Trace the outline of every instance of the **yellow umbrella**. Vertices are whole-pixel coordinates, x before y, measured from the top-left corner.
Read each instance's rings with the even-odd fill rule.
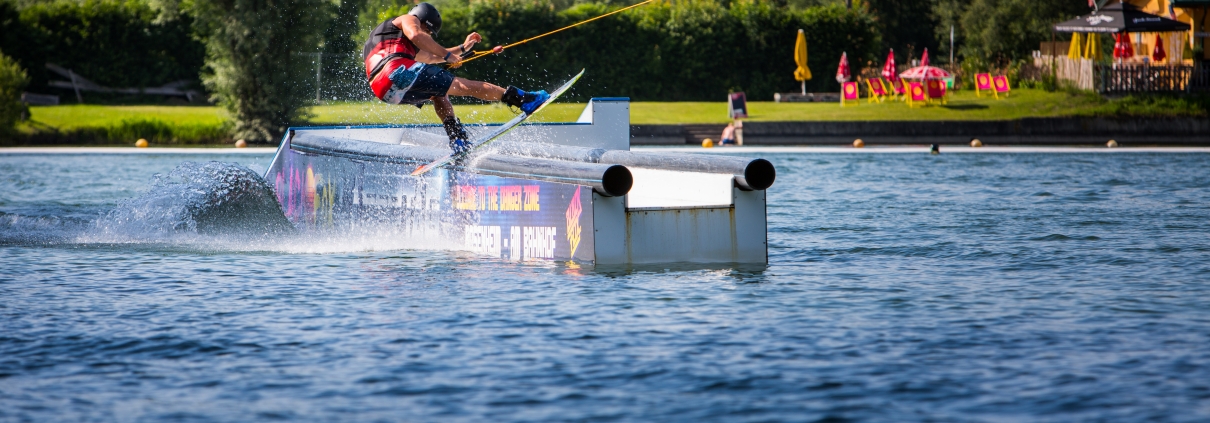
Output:
[[[807,45],[804,31],[801,28],[798,32],[795,49],[795,59],[797,67],[794,73],[795,79],[802,82],[802,92],[805,96],[805,81],[813,79],[807,64]]]
[[[1087,37],[1087,41],[1083,57],[1098,62],[1103,58],[1099,41],[1099,35],[1091,32]]]
[[[1083,49],[1081,33],[1073,33],[1072,37],[1071,42],[1067,56],[1070,59],[1075,60],[1081,58]]]

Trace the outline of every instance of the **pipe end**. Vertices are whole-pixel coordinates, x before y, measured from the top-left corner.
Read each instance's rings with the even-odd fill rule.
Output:
[[[631,190],[634,181],[631,172],[625,166],[619,165],[614,165],[609,167],[604,171],[601,184],[605,195],[616,197],[625,195]]]
[[[750,188],[754,190],[764,190],[773,185],[776,177],[776,171],[772,163],[764,159],[759,158],[752,161],[745,167],[743,175],[745,184]]]

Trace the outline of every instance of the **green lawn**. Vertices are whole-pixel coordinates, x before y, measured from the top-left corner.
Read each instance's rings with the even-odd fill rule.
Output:
[[[899,121],[922,120],[1003,120],[1023,118],[1105,114],[1107,110],[1121,110],[1123,105],[1092,95],[1018,88],[1007,99],[977,98],[972,91],[954,92],[947,104],[913,108],[902,102],[890,100],[883,103],[869,103],[865,101],[845,107],[835,103],[779,103],[760,101],[749,103],[750,121]],[[82,143],[124,143],[141,137],[167,144],[201,144],[225,141],[226,113],[216,106],[130,106],[63,105],[31,107],[31,121],[21,124],[18,129],[35,139],[56,133],[55,142]],[[311,125],[339,125],[439,123],[431,107],[392,106],[377,102],[328,104],[312,108]],[[723,123],[728,121],[725,102],[631,102],[631,124],[668,124]],[[455,107],[465,123],[503,122],[515,116],[511,110],[498,104],[460,104]],[[555,103],[535,117],[534,121],[559,122],[575,121],[585,104]],[[1143,113],[1163,114],[1171,108],[1158,103]]]
[[[108,126],[123,121],[146,120],[160,120],[180,125],[222,125],[226,115],[220,108],[209,106],[112,106],[90,105],[62,105],[58,106],[31,106],[31,121],[33,127],[46,126],[66,130],[79,128]]]
[[[749,103],[750,121],[832,121],[933,120],[1001,120],[1028,117],[1060,116],[1090,113],[1105,102],[1093,96],[1075,96],[1060,92],[1051,93],[1040,90],[1022,89],[1013,92],[1008,99],[977,98],[971,91],[954,92],[947,105],[910,108],[903,102],[868,103],[864,100],[844,108],[835,103],[780,103],[757,101]],[[221,126],[227,114],[219,108],[211,106],[130,106],[64,105],[31,107],[32,123],[24,125],[31,128],[56,128],[61,130],[112,125],[123,121],[158,120],[178,125]],[[311,123],[319,125],[439,123],[431,107],[393,106],[378,102],[323,105],[312,108]],[[725,102],[631,102],[631,120],[633,124],[722,123],[728,121]],[[515,113],[498,104],[461,104],[456,106],[462,121],[469,123],[503,122],[513,117]],[[585,107],[583,103],[555,103],[535,117],[534,121],[557,122],[574,121]]]
[[[749,103],[749,121],[865,121],[952,120],[1003,120],[1027,117],[1061,116],[1091,113],[1105,102],[1097,97],[1028,89],[1013,91],[1010,98],[999,100],[988,97],[978,98],[970,91],[954,92],[946,105],[911,108],[902,102],[867,103],[864,99],[857,105],[842,107],[836,103],[779,103],[759,101]],[[315,116],[312,122],[320,124],[420,123],[439,123],[430,108],[420,109],[387,105],[382,103],[351,103],[320,106],[313,109]],[[724,123],[728,120],[726,102],[631,102],[631,124],[669,124]],[[469,123],[503,122],[514,116],[507,108],[497,105],[468,104],[456,106],[463,121]],[[585,104],[552,104],[536,117],[535,121],[558,122],[575,121]]]

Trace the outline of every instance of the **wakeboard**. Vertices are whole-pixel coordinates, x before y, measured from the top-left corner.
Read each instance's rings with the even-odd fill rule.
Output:
[[[510,131],[552,103],[568,90],[581,78],[585,71],[581,71],[557,89],[550,93],[550,97],[530,114],[523,113],[515,117],[488,134],[473,142],[469,148],[460,153],[455,153],[419,167],[410,174],[414,176],[420,176],[435,168],[445,166],[462,158],[489,144]]]

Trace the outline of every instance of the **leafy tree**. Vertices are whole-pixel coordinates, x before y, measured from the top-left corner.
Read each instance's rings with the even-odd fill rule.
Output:
[[[45,44],[37,31],[21,20],[20,11],[17,4],[12,1],[0,1],[0,49],[27,69],[27,75],[32,78],[36,86],[45,85],[46,77],[46,71],[42,64],[48,55],[45,48]]]
[[[0,1],[0,48],[12,55],[29,71],[33,86],[41,89],[50,78],[58,79],[58,75],[49,75],[43,64],[48,62],[59,64],[99,84],[116,87],[150,87],[180,80],[196,81],[204,56],[203,45],[192,37],[189,18],[185,17],[173,22],[156,21],[156,12],[147,2],[111,0],[31,2],[20,7],[12,1]]]
[[[897,62],[906,63],[913,56],[918,59],[925,48],[929,49],[935,59],[939,40],[933,30],[937,25],[933,5],[936,0],[864,0],[864,4],[874,16],[880,29],[881,41],[880,59],[885,55],[888,49],[895,49]],[[948,45],[948,32],[945,37]]]
[[[11,130],[16,122],[21,119],[27,108],[21,101],[21,94],[28,82],[27,74],[16,61],[0,52],[0,132],[7,132]]]
[[[963,44],[963,28],[960,20],[968,0],[933,0],[933,16],[936,23],[935,36],[939,43],[937,51],[940,56],[947,57],[951,54],[949,41],[952,27],[953,29],[955,51],[952,52],[957,62],[960,57],[960,48]]]
[[[253,142],[270,142],[276,140],[290,124],[301,121],[307,117],[307,107],[313,103],[314,89],[314,71],[313,58],[299,54],[318,52],[320,32],[313,29],[326,27],[326,3],[322,0],[193,0],[190,13],[195,18],[204,37],[207,55],[203,81],[215,100],[225,107],[234,119],[233,136]]]
[[[966,57],[995,62],[1003,62],[1027,58],[1042,42],[1051,38],[1053,24],[1089,12],[1088,3],[1077,1],[1026,0],[972,0],[962,13],[960,20],[964,43],[961,51]]]
[[[373,98],[365,82],[364,65],[361,59],[362,39],[366,34],[361,33],[358,23],[359,11],[363,4],[362,0],[340,0],[339,5],[334,8],[334,16],[323,34],[322,79],[322,95],[325,100],[364,100]]]

